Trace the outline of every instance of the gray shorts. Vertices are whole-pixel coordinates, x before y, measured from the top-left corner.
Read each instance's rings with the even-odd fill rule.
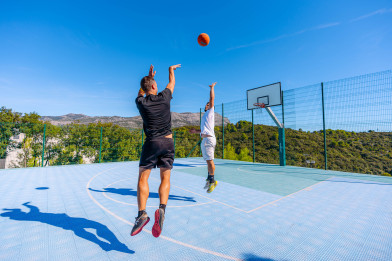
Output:
[[[201,145],[202,153],[204,161],[205,160],[212,160],[214,159],[214,155],[216,143],[216,138],[214,137],[205,137],[207,138],[203,138]]]

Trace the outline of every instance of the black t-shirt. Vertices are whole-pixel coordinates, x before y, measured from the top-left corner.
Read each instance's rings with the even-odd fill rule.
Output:
[[[166,89],[156,95],[149,95],[145,97],[141,96],[136,98],[136,104],[141,116],[143,120],[143,128],[146,135],[148,139],[164,136],[168,135],[172,133],[171,128],[171,120],[170,103],[172,98],[172,94],[169,89],[165,88]]]

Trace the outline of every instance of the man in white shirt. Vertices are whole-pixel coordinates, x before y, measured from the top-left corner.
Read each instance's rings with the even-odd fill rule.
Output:
[[[209,86],[210,88],[210,98],[209,102],[205,105],[205,113],[202,118],[201,122],[200,131],[192,129],[190,133],[199,133],[203,139],[201,145],[202,152],[204,161],[206,160],[208,168],[208,175],[204,189],[207,189],[207,192],[210,193],[214,190],[218,183],[218,182],[214,180],[215,165],[213,159],[214,161],[214,154],[216,143],[216,139],[214,131],[215,122],[214,107],[214,100],[215,96],[214,91],[215,82]]]

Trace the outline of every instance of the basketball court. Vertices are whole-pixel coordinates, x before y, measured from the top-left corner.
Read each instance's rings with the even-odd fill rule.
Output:
[[[172,175],[172,183],[163,232],[158,239],[151,235],[152,220],[136,237],[129,236],[137,211],[136,189],[138,173],[138,162],[114,163],[6,170],[0,171],[0,186],[2,194],[0,201],[0,260],[7,260],[390,260],[392,253],[392,230],[390,223],[392,212],[392,178],[296,167],[251,163],[227,160],[216,160],[216,178],[220,183],[213,193],[209,194],[202,189],[205,183],[206,165],[201,158],[176,159]],[[159,171],[154,169],[150,177],[150,194],[147,211],[151,218],[159,203],[158,195]]]

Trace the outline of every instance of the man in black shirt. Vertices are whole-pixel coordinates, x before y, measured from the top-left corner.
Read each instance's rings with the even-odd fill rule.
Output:
[[[142,153],[139,165],[139,174],[137,194],[139,212],[130,236],[137,235],[150,220],[145,209],[149,193],[148,179],[152,168],[158,167],[160,170],[161,183],[159,189],[160,206],[155,213],[155,221],[152,230],[153,237],[157,237],[161,234],[164,218],[165,210],[169,195],[170,187],[170,172],[173,166],[174,156],[174,145],[171,128],[171,119],[170,104],[175,84],[174,70],[180,67],[180,64],[169,67],[169,83],[163,91],[158,93],[157,85],[154,79],[155,73],[151,64],[149,75],[144,77],[141,81],[141,88],[136,99],[136,104],[143,120],[143,128],[146,135],[146,140],[142,149]]]

